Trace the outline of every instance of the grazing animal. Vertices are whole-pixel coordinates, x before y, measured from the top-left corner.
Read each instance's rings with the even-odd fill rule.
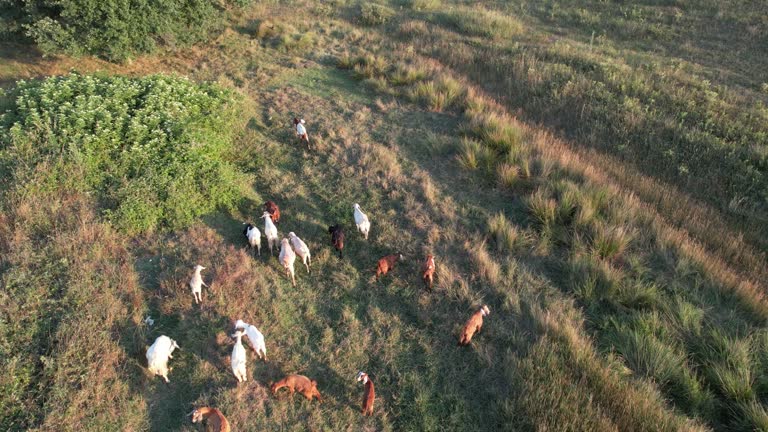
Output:
[[[296,128],[296,133],[298,138],[300,142],[305,142],[308,149],[310,149],[310,145],[305,125],[305,120],[303,119],[294,118],[294,124]]]
[[[271,256],[273,253],[273,247],[277,246],[279,238],[277,228],[273,222],[271,216],[268,212],[264,212],[261,217],[265,219],[265,224],[264,233],[267,238]]]
[[[471,316],[464,326],[459,341],[458,345],[469,345],[473,336],[481,331],[483,323],[483,317],[489,315],[490,311],[487,305],[483,305],[480,309]]]
[[[279,224],[280,218],[280,211],[278,206],[272,201],[266,201],[263,206],[266,212],[270,214],[272,220],[275,224]]]
[[[271,390],[274,396],[280,388],[287,387],[292,397],[296,390],[297,391],[305,396],[310,402],[314,396],[320,402],[322,402],[322,398],[317,388],[317,381],[311,380],[305,376],[301,375],[289,375],[281,380],[271,385]]]
[[[244,382],[247,380],[246,367],[247,360],[246,351],[242,343],[241,339],[245,332],[238,330],[230,336],[237,339],[236,340],[231,357],[231,365],[233,373],[239,382]]]
[[[202,302],[202,295],[201,297],[202,286],[208,287],[203,280],[200,272],[206,268],[200,265],[196,265],[194,268],[194,273],[189,283],[191,289],[196,303],[197,304]]]
[[[235,329],[241,329],[245,330],[250,345],[253,351],[260,359],[267,360],[267,353],[265,343],[265,339],[262,333],[254,326],[244,322],[242,320],[238,320],[235,324]]]
[[[366,214],[361,211],[359,204],[355,203],[353,206],[354,210],[354,217],[355,223],[359,231],[363,234],[365,239],[367,240],[370,228],[370,222]]]
[[[310,269],[311,259],[311,255],[308,247],[305,242],[300,239],[294,232],[289,232],[289,236],[291,244],[295,252],[302,260],[308,272],[311,273]]]
[[[166,383],[169,383],[168,374],[172,368],[168,368],[168,360],[173,358],[172,353],[175,349],[179,349],[179,347],[175,341],[164,335],[157,338],[147,351],[146,355],[149,371],[155,375],[162,376]]]
[[[193,411],[192,416],[192,423],[206,422],[206,430],[209,432],[231,432],[230,424],[221,411],[217,409],[208,407],[202,407]]]
[[[290,277],[294,287],[296,286],[295,279],[295,274],[294,265],[296,257],[296,253],[292,249],[289,243],[289,239],[284,238],[281,243],[281,248],[279,256],[279,260],[280,262],[286,270],[286,275]]]
[[[373,410],[375,395],[374,385],[366,373],[360,371],[357,375],[357,381],[362,381],[365,387],[365,388],[362,406],[362,414],[367,416],[371,416],[373,414]]]
[[[343,259],[343,255],[342,251],[344,247],[345,234],[342,227],[338,225],[329,226],[328,231],[331,235],[331,242],[334,247],[339,253],[339,257]]]
[[[259,257],[260,255],[261,237],[261,233],[258,228],[249,223],[247,223],[243,233],[246,238],[251,249],[256,249],[258,252]]]
[[[435,262],[433,255],[428,254],[425,262],[422,267],[422,278],[429,291],[433,290],[432,289],[435,269],[436,269]]]
[[[377,281],[380,275],[385,275],[391,270],[393,270],[396,262],[404,259],[403,255],[398,252],[397,254],[389,255],[379,259],[376,272]]]

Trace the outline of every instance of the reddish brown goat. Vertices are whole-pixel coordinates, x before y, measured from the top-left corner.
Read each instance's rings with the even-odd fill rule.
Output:
[[[297,391],[305,396],[310,402],[314,396],[320,402],[322,402],[322,398],[317,388],[317,381],[311,380],[305,376],[301,375],[290,375],[271,385],[271,390],[274,396],[280,388],[286,387],[288,388],[291,396]]]
[[[425,262],[422,267],[422,278],[427,286],[428,290],[432,290],[435,268],[436,269],[433,255],[428,254]]]
[[[265,211],[269,213],[273,222],[273,223],[277,224],[279,223],[280,215],[280,211],[278,206],[272,201],[267,201],[264,203],[264,207]]]
[[[195,410],[192,414],[192,422],[194,423],[206,421],[206,430],[212,432],[229,432],[231,431],[229,423],[220,410],[208,407],[202,407]]]
[[[404,259],[402,253],[396,253],[398,254],[388,255],[380,259],[378,262],[376,273],[377,281],[380,275],[385,275],[391,270],[393,270],[396,262]]]
[[[342,251],[344,247],[345,234],[341,225],[337,225],[329,226],[328,231],[331,235],[331,243],[339,253],[339,257],[343,259],[343,255]]]
[[[362,381],[365,387],[363,400],[362,407],[362,414],[366,416],[371,416],[373,413],[373,409],[375,398],[375,392],[374,385],[366,373],[360,371],[357,376],[357,381]]]
[[[458,345],[469,345],[473,336],[482,329],[483,321],[483,317],[488,315],[490,312],[487,305],[483,305],[480,309],[471,316],[464,326],[459,341]]]

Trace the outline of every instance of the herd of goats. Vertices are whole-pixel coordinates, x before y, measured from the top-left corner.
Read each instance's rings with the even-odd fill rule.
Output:
[[[238,319],[235,324],[235,332],[231,336],[236,340],[231,357],[232,370],[239,383],[246,381],[246,350],[242,343],[242,336],[246,336],[252,350],[259,359],[266,361],[267,353],[264,336],[257,327]],[[309,273],[311,258],[309,248],[295,233],[290,232],[288,238],[283,238],[280,244],[279,260],[295,287],[294,263],[298,254]],[[173,358],[171,353],[179,347],[175,341],[167,336],[161,334],[148,349],[146,355],[149,371],[168,382],[168,360]],[[322,403],[322,398],[317,388],[317,382],[302,375],[294,374],[272,384],[270,388],[274,396],[280,388],[287,387],[291,396],[297,391],[311,401],[314,397]],[[192,412],[192,423],[206,422],[207,431],[226,432],[231,431],[229,423],[220,410],[208,407],[201,407]],[[277,225],[280,219],[280,209],[273,201],[267,201],[264,205],[265,210],[262,216],[265,221],[264,232],[271,254],[278,241]],[[464,326],[459,339],[459,345],[468,345],[475,333],[481,330],[484,317],[490,313],[489,307],[484,305],[471,316]],[[372,415],[375,396],[374,385],[369,376],[360,370],[355,378],[364,385],[364,396],[362,406],[362,415]],[[207,287],[200,273],[206,268],[196,264],[193,276],[189,283],[196,303],[202,302],[202,285]],[[368,216],[363,212],[358,204],[353,205],[355,224],[366,240],[371,226]],[[331,243],[343,259],[345,233],[340,225],[329,226],[328,231],[331,235]],[[252,224],[247,224],[243,233],[251,247],[261,255],[261,231]],[[403,256],[398,253],[383,257],[377,262],[376,277],[387,274]],[[436,267],[433,255],[429,254],[422,267],[421,275],[427,288],[431,290]]]

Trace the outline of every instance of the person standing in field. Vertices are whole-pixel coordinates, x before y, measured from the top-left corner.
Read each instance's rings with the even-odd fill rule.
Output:
[[[305,120],[303,119],[294,118],[294,124],[296,128],[296,133],[298,138],[300,142],[302,141],[306,142],[307,147],[309,150],[310,146],[308,136],[305,125]]]

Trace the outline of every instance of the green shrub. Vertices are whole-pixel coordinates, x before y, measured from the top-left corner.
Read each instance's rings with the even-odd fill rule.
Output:
[[[52,53],[64,53],[72,55],[93,54],[112,60],[121,61],[137,53],[151,52],[159,42],[172,45],[193,43],[206,39],[211,31],[222,25],[223,11],[212,2],[204,0],[173,0],[162,2],[147,0],[133,0],[129,2],[118,0],[64,0],[53,2],[45,0],[35,0],[26,2],[11,1],[9,5],[0,6],[0,26],[7,29],[8,37],[18,38],[22,32],[36,43],[42,51]],[[241,6],[247,4],[249,0],[236,0],[228,2]]]
[[[383,24],[390,20],[394,16],[394,12],[391,8],[378,4],[365,2],[360,4],[358,16],[360,23],[369,26],[375,26]]]
[[[231,206],[239,197],[238,172],[222,158],[229,148],[234,120],[234,108],[229,102],[232,96],[229,92],[212,85],[198,85],[184,78],[158,75],[141,78],[87,76],[71,74],[42,81],[20,81],[9,94],[16,104],[0,118],[0,166],[12,166],[11,171],[17,188],[39,187],[72,189],[96,194],[108,219],[128,232],[148,231],[161,226],[174,227],[183,226],[220,205]]]

